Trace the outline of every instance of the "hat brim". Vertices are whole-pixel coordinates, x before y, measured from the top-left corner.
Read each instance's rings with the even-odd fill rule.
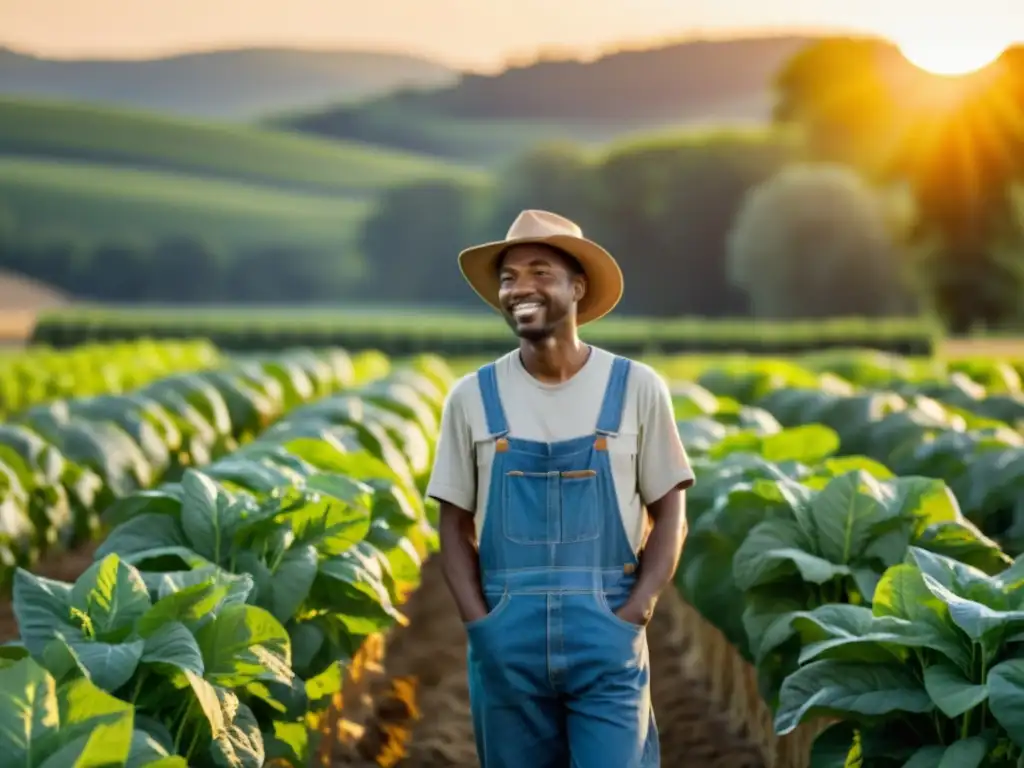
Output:
[[[502,253],[513,246],[525,244],[546,244],[559,248],[578,260],[587,277],[587,291],[577,306],[577,324],[582,325],[603,317],[617,305],[623,294],[624,282],[621,270],[615,259],[602,247],[589,239],[567,235],[552,235],[543,237],[526,237],[492,242],[465,249],[459,255],[459,267],[464,277],[476,293],[487,303],[500,312],[501,308],[498,296],[500,283],[496,267],[497,261]]]

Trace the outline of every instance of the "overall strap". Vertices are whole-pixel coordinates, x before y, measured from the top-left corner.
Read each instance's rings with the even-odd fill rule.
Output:
[[[619,356],[615,356],[610,373],[598,419],[596,431],[601,435],[616,435],[620,427],[624,406],[627,381],[630,368],[630,361],[626,358]]]
[[[494,362],[490,362],[480,368],[477,375],[486,417],[488,429],[493,437],[502,437],[508,433],[508,426],[498,390]]]

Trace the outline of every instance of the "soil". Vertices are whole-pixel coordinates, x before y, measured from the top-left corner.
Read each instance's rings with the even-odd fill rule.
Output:
[[[458,614],[445,586],[437,557],[425,564],[422,585],[404,607],[410,624],[395,631],[385,645],[383,674],[368,687],[375,705],[367,721],[345,729],[351,737],[335,750],[332,768],[473,768],[477,765],[469,712],[465,666],[465,637]],[[666,768],[763,768],[765,762],[753,739],[733,724],[712,693],[711,681],[697,677],[702,665],[693,663],[681,622],[690,614],[674,592],[663,597],[648,632],[653,674],[653,699],[662,742],[662,765]]]

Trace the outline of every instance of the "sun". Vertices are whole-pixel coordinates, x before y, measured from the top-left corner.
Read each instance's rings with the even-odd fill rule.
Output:
[[[1008,41],[1002,40],[993,35],[934,35],[934,29],[930,35],[927,27],[923,27],[915,36],[903,35],[897,44],[904,57],[917,67],[933,74],[945,76],[957,76],[969,74],[985,67],[997,59],[1002,53]]]

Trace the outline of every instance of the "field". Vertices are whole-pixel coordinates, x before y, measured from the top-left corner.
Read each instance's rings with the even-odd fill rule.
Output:
[[[190,234],[230,248],[284,244],[294,247],[312,246],[336,253],[351,252],[351,239],[376,194],[393,185],[417,179],[438,178],[484,179],[480,171],[417,155],[353,142],[327,141],[255,127],[189,121],[117,109],[0,98],[0,212],[10,213],[23,231],[80,234],[87,238],[152,237]]]
[[[329,141],[257,127],[171,118],[140,111],[58,102],[0,99],[0,148],[4,153],[97,162],[175,172],[205,177],[220,177],[257,184],[345,195],[364,195],[401,182],[419,178],[481,177],[478,172],[420,155],[355,142]]]
[[[78,305],[46,312],[37,319],[32,338],[35,342],[60,347],[90,341],[151,337],[156,338],[207,337],[225,349],[244,350],[304,346],[336,345],[351,349],[375,349],[398,355],[426,352],[454,356],[497,355],[509,349],[508,329],[496,312],[462,311],[414,306],[348,305],[343,309],[328,307],[199,307],[186,310],[172,306],[100,306]],[[610,316],[587,326],[581,333],[585,339],[628,355],[734,353],[781,354],[838,347],[862,347],[918,356],[931,356],[940,337],[935,326],[926,320],[845,318],[819,321],[773,323],[748,319],[674,318]]]
[[[0,577],[11,598],[0,611],[0,648],[0,688],[26,693],[0,702],[0,717],[22,718],[33,696],[60,713],[17,742],[0,733],[0,744],[19,760],[31,749],[32,765],[57,760],[140,766],[401,766],[419,768],[475,764],[464,676],[464,634],[438,566],[435,506],[424,499],[445,391],[478,361],[310,348],[233,355],[199,340],[9,353],[0,359],[0,388],[10,404],[0,432],[0,505],[5,509]],[[1024,747],[1024,673],[1017,646],[1024,618],[1024,517],[1024,361],[991,357],[950,361],[836,351],[784,358],[727,356],[647,358],[670,382],[678,426],[698,476],[687,503],[690,532],[675,583],[648,630],[664,764],[706,767],[808,766],[811,747],[840,761],[856,749],[870,765],[1016,766]]]
[[[80,162],[14,159],[0,159],[0,201],[25,227],[42,230],[55,226],[96,238],[176,236],[184,232],[236,247],[257,246],[280,243],[336,249],[347,247],[368,205],[359,199],[297,193],[215,179]]]

